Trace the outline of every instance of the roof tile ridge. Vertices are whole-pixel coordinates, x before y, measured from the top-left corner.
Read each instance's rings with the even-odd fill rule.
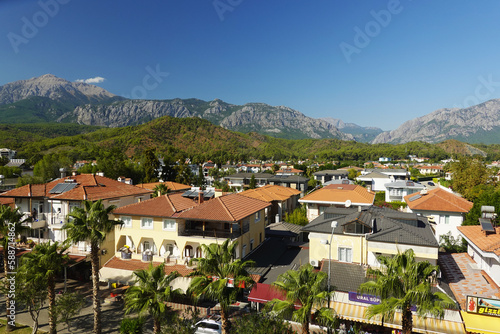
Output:
[[[174,213],[178,211],[177,210],[175,206],[172,201],[168,195],[169,194],[166,194],[163,196],[164,198],[170,206],[172,210]]]
[[[236,221],[235,217],[233,216],[225,204],[221,199],[223,196],[217,198],[223,207],[227,214],[231,217],[233,221]]]

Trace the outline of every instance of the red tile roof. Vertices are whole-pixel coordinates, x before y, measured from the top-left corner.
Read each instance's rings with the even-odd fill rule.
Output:
[[[481,226],[477,225],[472,226],[459,226],[458,229],[462,234],[480,249],[485,252],[491,252],[500,257],[500,227],[496,227],[495,230],[496,233],[491,233],[485,234],[482,230]]]
[[[268,202],[277,201],[284,201],[290,198],[295,195],[300,195],[300,190],[290,188],[277,185],[267,185],[265,186],[247,190],[238,194],[248,197],[257,199]]]
[[[155,266],[161,265],[161,262],[142,262],[144,261],[134,259],[128,260],[124,260],[116,257],[112,257],[104,266],[105,268],[109,268],[134,271],[137,270],[143,270],[148,268],[151,263]],[[184,265],[167,265],[164,267],[167,275],[175,271],[179,272],[183,276],[187,275],[194,271],[193,269],[189,269]]]
[[[0,195],[3,197],[47,197],[52,199],[73,200],[93,200],[119,198],[129,196],[149,194],[152,191],[148,189],[143,189],[135,186],[126,184],[109,178],[91,174],[80,174],[82,175],[70,176],[54,180],[48,183],[42,184],[26,185],[22,187],[11,190]],[[58,184],[66,182],[66,180],[72,180],[78,185],[74,188],[61,194],[51,194],[50,191]]]
[[[263,209],[271,206],[269,203],[237,194],[231,194],[219,197],[206,202],[194,208],[183,212],[178,215],[179,218],[201,220],[205,220],[233,222],[239,221]]]
[[[182,193],[168,193],[168,194],[137,203],[124,206],[114,210],[112,214],[119,215],[132,215],[143,216],[166,217],[172,217],[177,213],[195,207],[199,205],[196,200],[188,198],[182,196]]]
[[[459,212],[464,213],[469,212],[473,205],[474,204],[461,197],[440,188],[437,188],[432,190],[428,190],[427,193],[412,201],[409,199],[417,195],[415,194],[411,194],[404,197],[405,200],[411,210],[433,211],[452,212]]]
[[[138,184],[137,187],[153,190],[157,185],[164,184],[169,190],[174,191],[190,190],[191,186],[178,183],[170,181],[166,181],[164,182],[160,182],[146,183]]]
[[[366,188],[356,185],[348,184],[332,184],[317,190],[303,197],[299,202],[321,202],[342,204],[349,200],[354,204],[365,204],[369,205],[373,203],[375,197],[375,193],[366,189]]]

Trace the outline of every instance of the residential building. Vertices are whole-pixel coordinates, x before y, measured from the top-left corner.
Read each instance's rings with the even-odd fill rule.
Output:
[[[402,329],[402,321],[400,312],[395,312],[394,319],[384,318],[378,315],[368,319],[367,310],[371,305],[380,303],[380,298],[372,295],[358,293],[360,285],[370,280],[367,274],[367,269],[365,265],[360,264],[326,260],[321,264],[320,271],[330,274],[330,285],[334,291],[333,298],[330,305],[336,312],[339,319],[360,323],[368,324],[372,329],[371,333],[384,333],[388,332],[387,328],[393,328],[393,333]],[[416,311],[413,316],[413,333],[454,334],[464,334],[466,333],[459,310],[445,309],[442,319],[437,319],[430,315],[424,318],[417,317]],[[449,286],[443,282],[435,282],[431,288],[431,292],[444,292],[452,296]]]
[[[150,199],[151,190],[130,185],[98,175],[88,174],[82,174],[62,178],[43,184],[26,185],[0,194],[0,197],[14,198],[15,206],[30,220],[25,224],[31,228],[29,237],[36,241],[57,241],[62,242],[66,240],[66,233],[63,228],[69,214],[74,207],[80,207],[83,200],[97,201],[102,200],[105,207],[114,205],[118,207]],[[82,242],[75,246],[80,251],[85,253],[88,249],[87,243]],[[114,235],[110,234],[107,238],[107,242],[114,243]],[[103,254],[103,262],[108,259],[109,255]]]
[[[261,187],[247,190],[240,193],[240,195],[261,200],[272,204],[267,213],[268,219],[268,225],[277,222],[281,222],[286,213],[291,214],[298,205],[298,200],[300,196],[300,192],[299,190],[277,185],[268,185]]]
[[[400,169],[394,168],[366,168],[365,170],[361,172],[362,175],[367,174],[374,172],[378,172],[389,176],[389,177],[393,176],[394,180],[405,180],[410,178],[410,174],[407,169],[401,168]]]
[[[312,192],[300,199],[299,202],[305,204],[307,209],[307,218],[311,221],[321,215],[328,208],[332,206],[337,207],[368,207],[373,204],[375,197],[375,193],[358,185],[343,184],[339,185],[329,185]]]
[[[232,188],[238,188],[243,189],[244,187],[249,185],[252,176],[255,178],[257,186],[260,187],[268,184],[268,180],[273,176],[268,173],[237,173],[224,177],[228,184]]]
[[[283,168],[283,167],[276,171],[275,175],[280,176],[299,175],[303,175],[304,171],[302,170],[297,169],[293,168]]]
[[[321,182],[323,184],[330,181],[335,180],[340,180],[347,179],[348,177],[349,172],[346,170],[322,170],[324,171],[320,171],[313,173],[314,179]]]
[[[405,202],[408,204],[407,211],[419,214],[428,217],[435,234],[436,239],[439,243],[441,236],[450,233],[455,239],[460,236],[457,227],[461,226],[465,216],[469,212],[473,205],[473,203],[453,193],[442,188],[437,188],[416,194],[411,194],[404,197]]]
[[[131,259],[151,261],[161,261],[177,263],[187,263],[191,258],[203,256],[201,249],[202,244],[220,243],[228,238],[239,242],[235,257],[243,258],[264,241],[266,221],[266,211],[272,205],[262,201],[237,194],[226,195],[207,201],[203,201],[203,195],[196,199],[189,198],[180,193],[173,193],[154,198],[140,203],[133,204],[116,209],[113,213],[116,217],[125,222],[124,227],[115,231],[116,235],[115,250],[117,257],[122,257],[122,251],[128,248]]]
[[[430,165],[426,166],[420,166],[416,167],[422,175],[439,175],[443,174],[443,166],[439,165]]]
[[[377,171],[374,171],[369,173],[360,175],[355,179],[359,182],[364,182],[366,187],[370,190],[375,191],[386,191],[385,184],[395,179],[390,177],[390,176]]]
[[[390,209],[371,206],[366,208],[360,207],[341,208],[335,207],[328,208],[318,217],[305,226],[302,230],[309,233],[309,256],[311,264],[318,267],[321,261],[327,259],[338,261],[378,267],[379,263],[377,259],[378,255],[390,256],[409,249],[413,249],[417,260],[426,260],[433,264],[437,263],[439,246],[426,218],[413,213],[404,213]]]
[[[476,269],[485,271],[498,286],[500,286],[500,227],[495,227],[490,222],[488,229],[481,225],[467,226],[459,226],[458,229],[459,234],[467,241],[467,252],[476,264]],[[499,296],[500,298],[500,289],[499,292]]]
[[[17,152],[14,150],[13,150],[6,148],[0,148],[0,157],[4,157],[10,160],[14,158]]]
[[[385,201],[388,202],[400,201],[400,202],[404,201],[404,197],[418,192],[418,193],[424,190],[425,186],[417,182],[409,180],[400,180],[391,182],[384,184],[385,189]]]
[[[308,188],[308,184],[309,178],[297,175],[270,175],[270,178],[267,179],[268,184],[281,186],[299,190],[301,192],[301,196],[304,196]]]

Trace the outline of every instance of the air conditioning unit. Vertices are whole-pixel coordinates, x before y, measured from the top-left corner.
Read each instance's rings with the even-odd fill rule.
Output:
[[[310,259],[310,263],[313,267],[317,267],[319,266],[319,262],[318,260],[312,259],[311,261]]]

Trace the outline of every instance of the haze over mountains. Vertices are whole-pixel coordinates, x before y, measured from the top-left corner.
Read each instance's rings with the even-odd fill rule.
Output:
[[[52,122],[73,123],[111,127],[119,127],[141,124],[163,116],[179,117],[199,117],[230,130],[246,133],[253,132],[286,139],[331,138],[376,143],[403,143],[411,141],[421,141],[434,143],[449,139],[455,139],[472,143],[500,143],[500,100],[491,100],[476,106],[462,109],[441,109],[424,116],[405,122],[396,130],[384,132],[380,128],[359,126],[353,123],[344,123],[341,119],[331,118],[313,119],[296,110],[283,106],[272,106],[262,103],[248,103],[244,105],[234,105],[218,99],[207,101],[195,99],[147,100],[130,100],[113,94],[97,86],[80,82],[71,82],[49,74],[35,78],[17,81],[0,86],[0,123],[25,123]]]

